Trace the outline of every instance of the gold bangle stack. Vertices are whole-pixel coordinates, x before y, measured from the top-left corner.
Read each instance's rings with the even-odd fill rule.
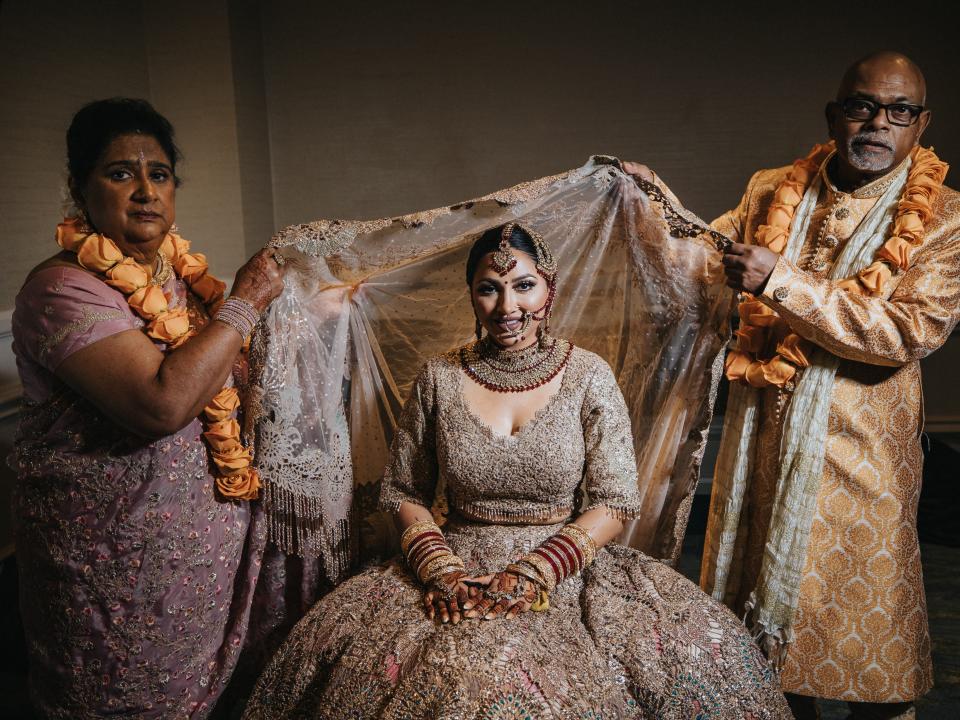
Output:
[[[597,548],[596,543],[592,536],[584,529],[575,523],[569,523],[560,530],[559,534],[564,535],[572,540],[580,550],[583,555],[583,560],[580,570],[581,572],[595,560],[597,553]]]
[[[438,525],[432,521],[419,521],[413,523],[405,529],[400,538],[401,550],[406,555],[410,545],[415,538],[425,532],[434,531],[442,534]]]
[[[508,571],[517,573],[536,583],[548,593],[552,592],[560,582],[572,575],[579,574],[595,560],[597,552],[596,543],[587,531],[574,523],[566,524],[557,534],[550,537],[530,553],[507,567]]]
[[[418,521],[407,527],[401,535],[400,544],[408,565],[421,582],[426,585],[438,580],[448,572],[465,569],[464,563],[452,550],[447,543],[438,525],[431,521]]]

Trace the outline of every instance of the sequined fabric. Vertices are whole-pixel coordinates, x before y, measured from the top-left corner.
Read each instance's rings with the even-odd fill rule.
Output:
[[[884,189],[884,177],[852,193],[839,192],[826,177],[798,264],[779,259],[762,298],[790,323],[793,330],[842,358],[833,391],[824,468],[801,585],[794,641],[789,647],[782,682],[787,692],[852,701],[881,703],[910,701],[924,694],[932,685],[929,638],[916,523],[921,477],[922,395],[918,360],[945,343],[960,314],[960,194],[944,187],[911,269],[892,278],[896,288],[889,300],[853,297],[825,278],[837,255]],[[741,613],[759,572],[777,478],[783,400],[774,389],[764,392],[754,468],[725,601]],[[750,243],[787,168],[756,173],[739,207],[716,222],[716,227],[738,241]],[[718,530],[712,509],[706,544],[702,582],[709,591]]]
[[[13,320],[15,349],[26,398],[11,463],[18,474],[14,506],[22,611],[28,643],[31,698],[41,717],[71,719],[111,716],[143,718],[203,718],[209,714],[229,679],[247,633],[247,623],[265,535],[247,502],[223,502],[216,497],[198,419],[174,434],[151,443],[128,432],[59,381],[52,371],[68,354],[107,336],[140,327],[122,295],[80,269],[51,268],[34,274],[18,295]],[[186,303],[185,286],[173,279],[164,289]]]
[[[399,559],[368,570],[347,581],[321,600],[296,627],[255,687],[245,718],[400,718],[442,720],[482,718],[790,718],[775,678],[736,617],[672,570],[633,549],[614,545],[603,549],[583,577],[570,577],[551,594],[549,611],[489,622],[469,620],[455,626],[427,620],[422,609],[422,589]],[[455,352],[430,361],[421,372],[400,421],[381,501],[390,506],[402,499],[428,505],[438,478],[445,480],[452,518],[444,528],[447,540],[472,574],[497,571],[529,552],[563,525],[527,524],[516,519],[520,515],[543,519],[557,507],[570,507],[582,478],[592,501],[633,509],[636,486],[629,418],[609,367],[594,354],[575,348],[555,399],[513,437],[497,435],[470,413],[461,400],[462,372]],[[489,523],[465,519],[462,514],[471,511],[493,518]]]

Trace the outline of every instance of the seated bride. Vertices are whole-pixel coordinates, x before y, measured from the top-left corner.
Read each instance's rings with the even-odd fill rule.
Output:
[[[477,342],[429,360],[421,370],[400,419],[382,489],[381,506],[395,514],[404,557],[356,575],[323,598],[294,629],[254,688],[245,718],[790,718],[777,679],[737,618],[673,570],[635,550],[611,542],[639,511],[638,480],[627,408],[610,367],[599,357],[547,332],[559,272],[551,252],[536,231],[513,223],[485,232],[471,248],[465,274],[477,323]],[[449,518],[441,530],[430,511],[439,481],[446,487]],[[587,502],[579,503],[579,487],[585,487]]]

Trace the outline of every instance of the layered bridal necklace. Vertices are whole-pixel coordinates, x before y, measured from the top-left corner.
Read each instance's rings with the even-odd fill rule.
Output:
[[[509,351],[500,347],[489,336],[461,348],[459,355],[462,368],[467,375],[487,389],[497,392],[523,392],[545,385],[555,378],[566,365],[572,352],[573,344],[566,340],[547,336],[528,348],[518,351]]]

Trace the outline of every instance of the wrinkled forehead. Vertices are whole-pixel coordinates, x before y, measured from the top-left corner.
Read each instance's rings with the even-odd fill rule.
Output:
[[[902,102],[921,105],[925,103],[925,84],[923,78],[911,67],[905,64],[896,62],[865,63],[853,69],[843,80],[838,95],[840,99],[853,96],[867,97],[883,103]]]

